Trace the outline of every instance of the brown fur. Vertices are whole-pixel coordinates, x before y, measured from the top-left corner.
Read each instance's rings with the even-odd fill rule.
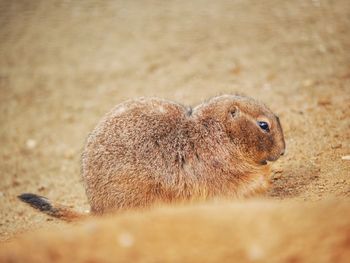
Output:
[[[103,118],[88,138],[82,160],[82,174],[92,213],[101,214],[109,211],[147,207],[160,203],[186,202],[216,198],[247,197],[266,190],[269,183],[269,167],[264,162],[277,160],[284,151],[285,145],[282,129],[277,117],[264,105],[250,98],[230,95],[225,95],[210,99],[192,110],[174,102],[153,98],[142,98],[125,102],[118,105]],[[258,125],[258,121],[269,122],[270,132],[263,131]]]
[[[117,106],[104,117],[89,137],[83,155],[83,175],[88,199],[93,213],[101,213],[110,210],[138,207],[147,207],[158,202],[174,202],[221,197],[244,197],[266,190],[268,183],[269,169],[260,162],[267,160],[276,160],[284,150],[285,146],[281,127],[274,114],[264,105],[246,97],[224,95],[212,99],[191,110],[174,102],[153,98],[128,101]],[[271,124],[271,132],[267,133],[261,130],[256,123],[262,118]]]
[[[180,207],[159,208],[144,212],[131,212],[82,221],[77,225],[71,225],[63,228],[37,231],[18,238],[0,246],[0,262],[33,262],[37,263],[46,262],[201,262],[266,262],[270,263],[279,262],[293,263],[310,262],[349,262],[350,254],[350,207],[349,202],[336,200],[331,202],[326,201],[310,203],[299,203],[268,201],[253,201],[227,204],[221,203]]]

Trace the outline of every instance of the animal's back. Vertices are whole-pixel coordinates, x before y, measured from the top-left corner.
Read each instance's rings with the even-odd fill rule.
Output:
[[[154,198],[161,193],[153,193],[161,190],[159,186],[168,178],[175,178],[177,158],[177,153],[184,148],[187,143],[186,125],[188,125],[188,114],[186,108],[178,104],[155,98],[153,99],[143,99],[128,101],[117,106],[103,118],[89,137],[83,155],[82,175],[86,186],[87,196],[91,205],[92,211],[97,213],[109,208],[118,208],[138,206],[142,206],[155,201]]]

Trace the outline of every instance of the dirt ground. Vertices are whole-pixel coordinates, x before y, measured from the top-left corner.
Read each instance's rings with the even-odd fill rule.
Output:
[[[64,224],[32,210],[17,200],[16,195],[25,192],[35,192],[80,210],[89,209],[80,177],[80,155],[86,137],[104,113],[123,100],[140,96],[154,96],[167,98],[186,104],[195,105],[216,94],[237,93],[251,96],[264,102],[280,116],[287,144],[287,154],[273,165],[272,187],[267,198],[288,201],[304,202],[334,198],[350,200],[350,6],[348,0],[330,1],[281,1],[277,0],[265,1],[242,0],[232,1],[71,1],[39,1],[0,1],[0,172],[0,240],[7,240],[18,233],[46,226]]]

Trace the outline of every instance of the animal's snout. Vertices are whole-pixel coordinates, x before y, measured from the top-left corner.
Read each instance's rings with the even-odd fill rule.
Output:
[[[266,159],[269,161],[275,161],[279,159],[281,155],[282,157],[286,152],[285,148],[284,147],[280,152],[277,151],[268,158]]]

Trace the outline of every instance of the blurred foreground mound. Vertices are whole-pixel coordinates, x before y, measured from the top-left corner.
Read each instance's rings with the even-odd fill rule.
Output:
[[[169,208],[165,207],[146,212],[131,212],[99,218],[94,218],[58,229],[43,230],[27,234],[2,245],[0,249],[0,262],[166,262],[347,262],[350,257],[350,204],[345,201],[326,201],[311,203],[299,203],[268,201],[250,201],[230,204],[226,203]]]

